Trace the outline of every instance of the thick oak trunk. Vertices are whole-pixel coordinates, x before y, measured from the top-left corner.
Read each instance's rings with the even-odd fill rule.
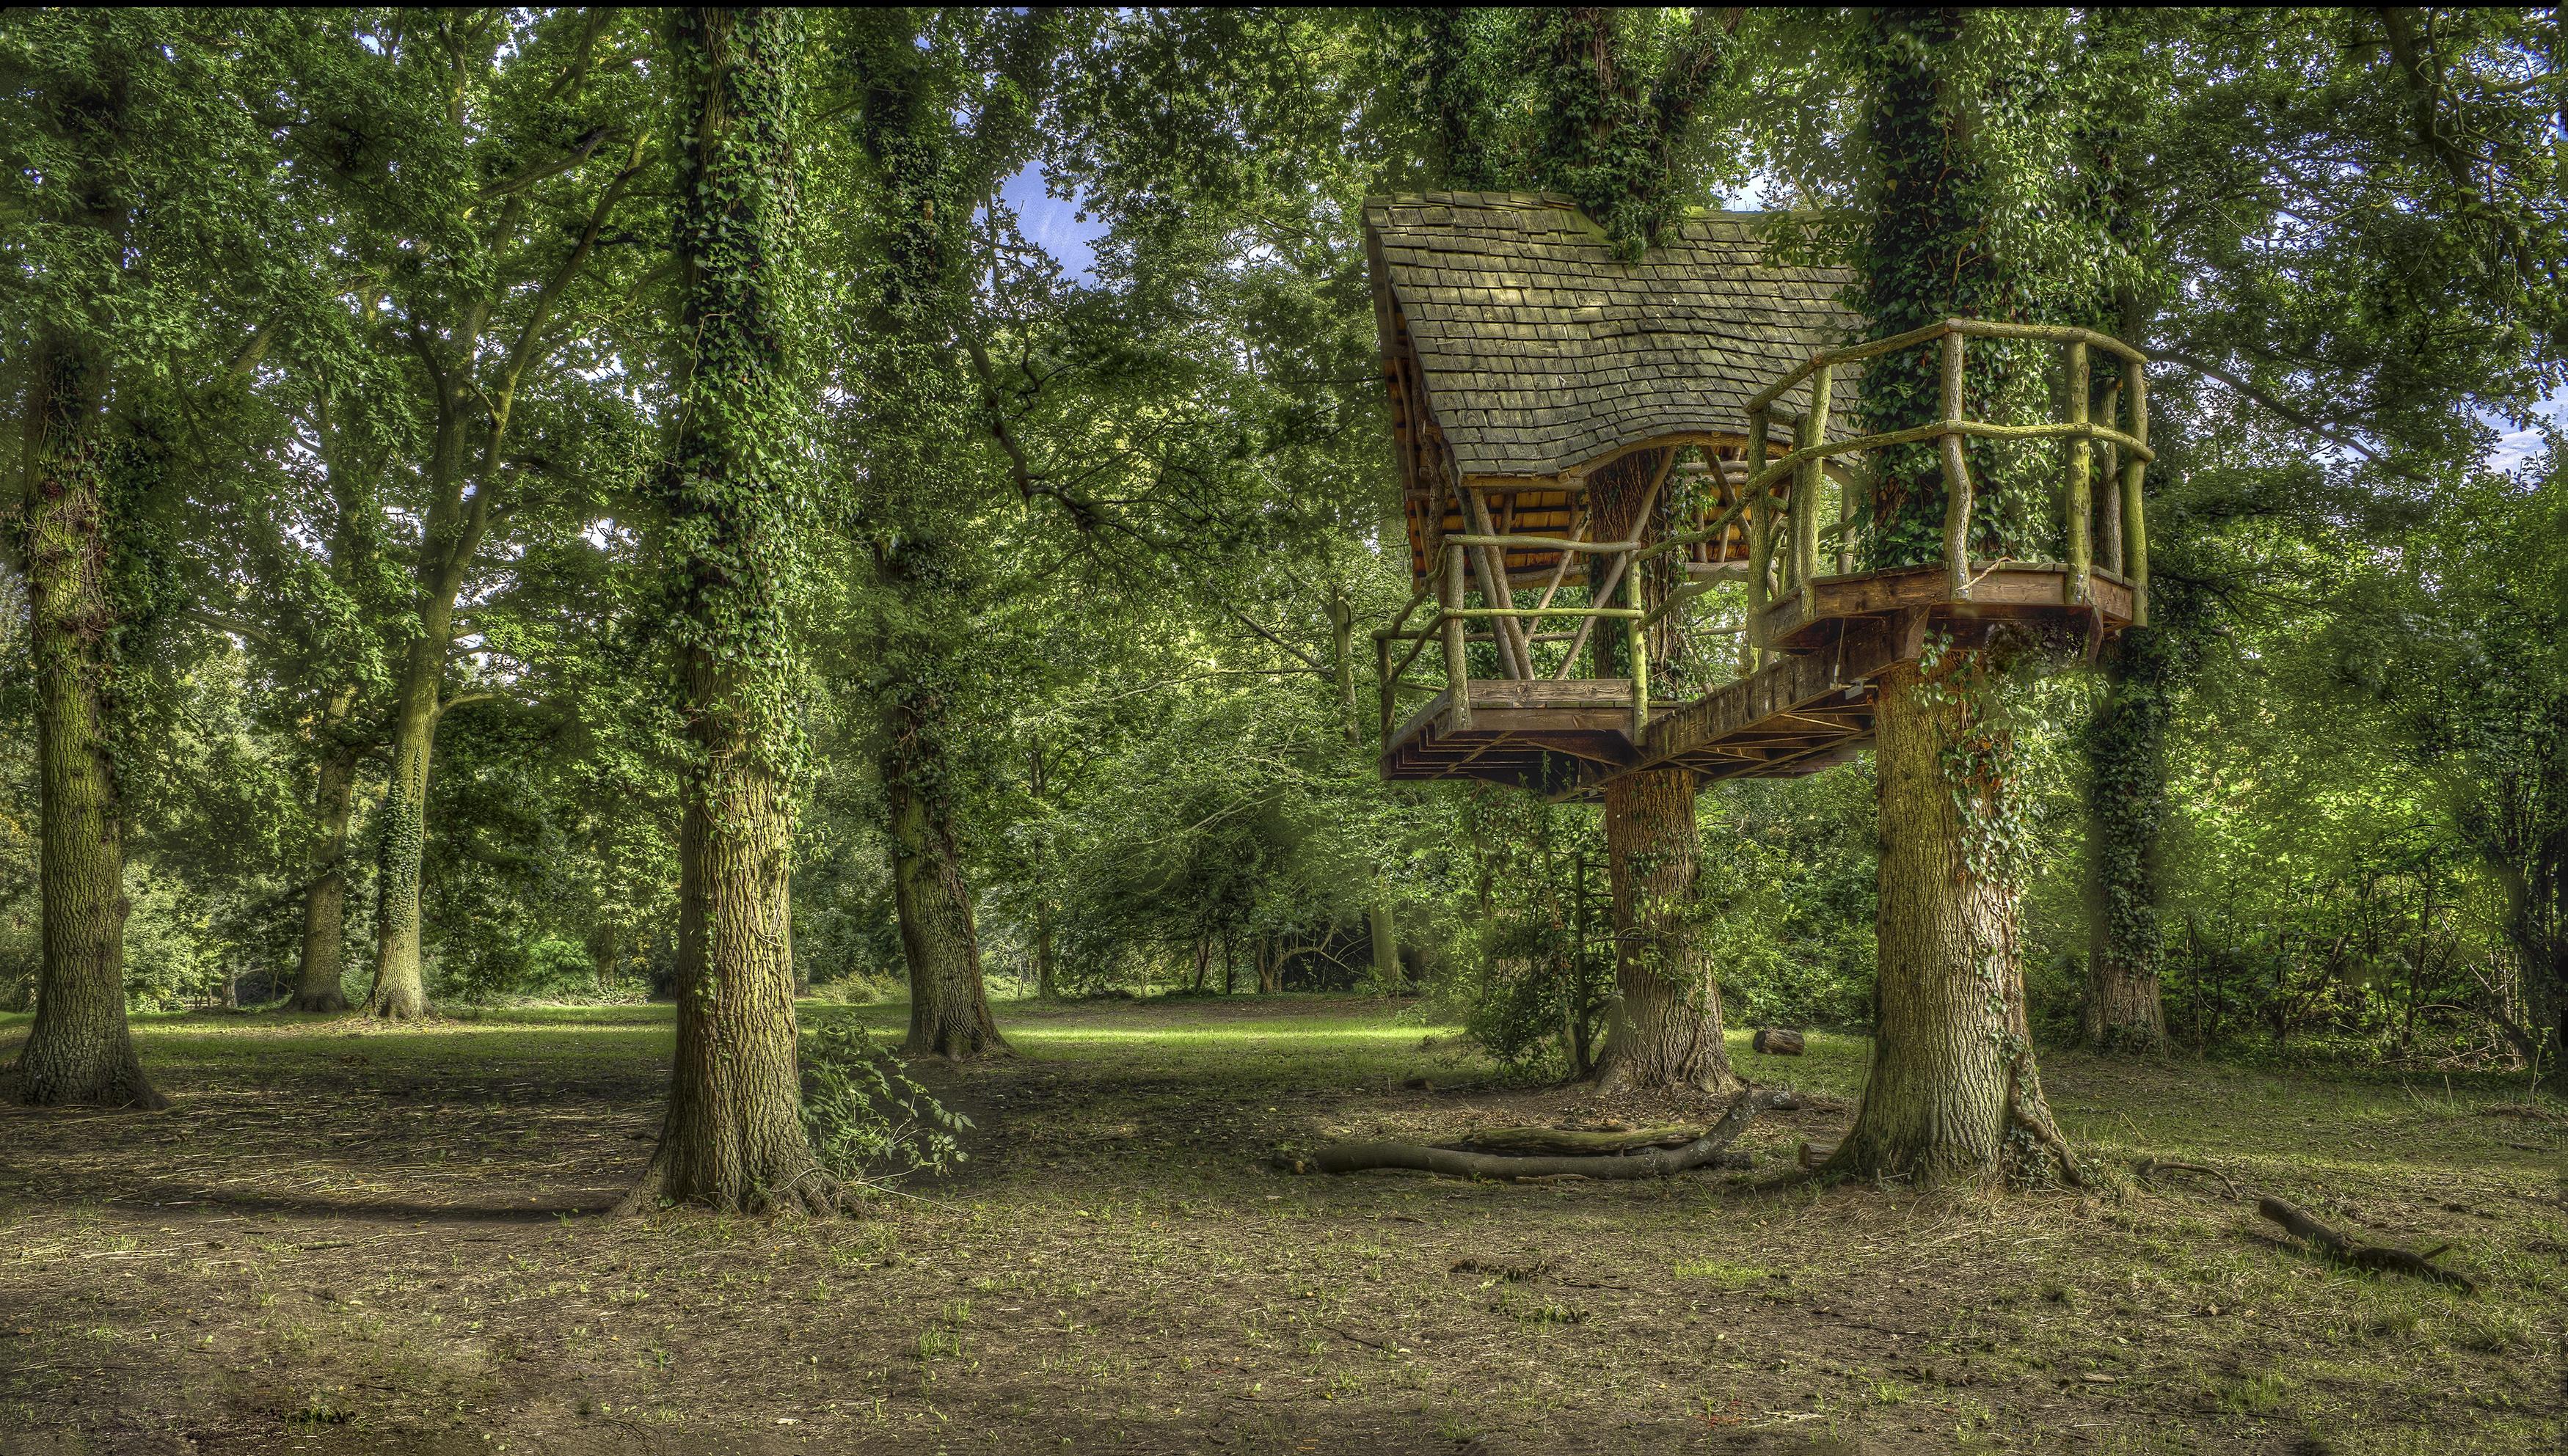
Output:
[[[745,752],[736,725],[707,721],[703,735],[730,739],[712,746],[711,763],[689,790],[681,831],[681,889],[676,992],[679,1016],[670,1096],[655,1162],[625,1206],[640,1207],[658,1199],[735,1211],[797,1206],[822,1211],[834,1202],[834,1186],[819,1171],[800,1116],[798,1022],[788,942],[790,817],[780,778]],[[717,676],[706,663],[690,676],[700,684]]]
[[[288,1008],[297,1012],[330,1014],[350,1010],[344,987],[344,942],[346,891],[345,853],[357,759],[353,752],[334,748],[319,765],[315,795],[315,820],[320,831],[304,906],[304,926],[297,984]]]
[[[1945,776],[1942,746],[1960,733],[1962,707],[1948,696],[1922,695],[1918,668],[1911,662],[1884,675],[1875,725],[1879,803],[1878,1005],[1872,1065],[1854,1123],[1829,1165],[1862,1176],[1929,1183],[1997,1178],[2011,1128],[2020,1130],[2044,1151],[2064,1149],[2043,1098],[2026,1020],[2017,944],[2018,896],[2010,887],[1971,875],[1964,862],[1964,827]]]
[[[1693,921],[1700,844],[1695,815],[1698,784],[1693,770],[1673,767],[1641,770],[1607,782],[1604,811],[1615,918],[1618,997],[1611,1011],[1607,1042],[1596,1066],[1596,1080],[1604,1088],[1693,1088],[1726,1092],[1740,1085],[1726,1057],[1718,985]]]
[[[679,562],[682,709],[700,755],[686,773],[682,822],[676,1041],[667,1111],[651,1169],[623,1205],[631,1210],[663,1199],[726,1210],[833,1209],[838,1188],[817,1160],[802,1120],[790,901],[792,802],[784,767],[797,757],[792,627],[780,583],[801,525],[773,461],[800,449],[800,409],[791,375],[793,314],[774,309],[770,280],[788,271],[792,241],[794,79],[800,68],[800,21],[791,11],[685,8],[671,22],[670,67],[694,114],[678,168],[681,335],[694,346],[682,384],[679,436],[663,479]]]
[[[111,652],[115,610],[108,588],[109,544],[101,475],[102,366],[92,353],[58,334],[42,338],[30,364],[24,461],[24,536],[38,755],[41,954],[36,1015],[18,1064],[20,1097],[32,1104],[166,1105],[145,1077],[133,1046],[126,1015],[121,932],[126,915],[121,809],[108,728],[113,701]]]
[[[893,838],[895,902],[912,997],[907,1046],[910,1050],[959,1060],[1009,1050],[989,1013],[970,891],[951,826],[927,783],[934,781],[932,726],[895,707],[894,747],[884,756],[884,778]]]
[[[367,1006],[369,1016],[390,1019],[415,1019],[428,1015],[422,961],[421,885],[429,777],[452,611],[447,602],[429,601],[421,611],[423,635],[411,644],[401,671],[392,745],[392,768],[382,812],[382,831],[378,874],[377,975]]]

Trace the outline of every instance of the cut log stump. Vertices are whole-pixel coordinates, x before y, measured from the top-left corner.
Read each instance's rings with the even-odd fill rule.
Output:
[[[1756,1030],[1752,1044],[1755,1051],[1766,1054],[1795,1056],[1801,1055],[1804,1050],[1804,1035],[1798,1030],[1775,1027],[1766,1027]]]

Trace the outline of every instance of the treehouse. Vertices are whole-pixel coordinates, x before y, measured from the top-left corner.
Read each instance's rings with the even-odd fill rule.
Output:
[[[1416,593],[1396,619],[1375,634],[1386,779],[1482,778],[1564,799],[1593,797],[1616,775],[1680,763],[1710,778],[1807,773],[1850,755],[1869,740],[1878,676],[1941,634],[1974,646],[2003,629],[2086,650],[2146,616],[2146,555],[2140,489],[2148,452],[2140,355],[2091,331],[1955,319],[1885,340],[1846,345],[1860,325],[1837,301],[1842,273],[1770,262],[1754,214],[1696,212],[1639,261],[1621,261],[1573,204],[1549,195],[1448,193],[1374,201],[1364,221]],[[1974,498],[1965,440],[2058,441],[2059,560],[1974,559],[1966,548]],[[1941,560],[1877,571],[1869,480],[1879,451],[1933,448],[1946,496]],[[1970,344],[2049,351],[2058,363],[2053,420],[2031,425],[1974,420],[1964,408]],[[1930,350],[1941,391],[1939,418],[1907,430],[1857,436],[1848,410],[1866,360]],[[2104,391],[2088,388],[2105,359],[2119,363]]]

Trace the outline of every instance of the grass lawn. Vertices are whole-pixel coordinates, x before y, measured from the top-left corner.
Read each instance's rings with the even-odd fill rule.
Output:
[[[1463,1184],[1405,1173],[1317,1179],[1269,1172],[1268,1155],[1345,1135],[1420,1138],[1533,1120],[1702,1118],[1710,1108],[1504,1087],[1418,1011],[1375,1001],[1287,998],[1000,1008],[1016,1057],[922,1076],[975,1120],[967,1166],[839,1221],[756,1222],[681,1212],[621,1221],[596,1216],[641,1171],[656,1124],[671,1030],[665,1007],[512,1011],[401,1029],[272,1016],[142,1019],[143,1057],[175,1106],[165,1114],[0,1111],[0,1453],[918,1451],[2530,1453],[2563,1450],[2566,1110],[2492,1078],[2327,1076],[2202,1063],[2126,1064],[2053,1052],[2044,1073],[2068,1134],[2108,1176],[2089,1192],[1932,1195],[1812,1182],[1796,1172],[1795,1144],[1839,1136],[1868,1047],[1822,1034],[1794,1061],[1732,1049],[1743,1070],[1808,1094],[1749,1131],[1756,1167],[1649,1183]],[[2252,1211],[2256,1191],[2284,1195],[2365,1239],[2449,1253],[2480,1294],[2341,1271],[2280,1240]],[[2144,1155],[2218,1166],[2247,1196],[2193,1174],[2133,1187],[2127,1169]],[[905,1009],[809,1006],[805,1020],[847,1016],[896,1031]],[[0,1063],[24,1034],[20,1018],[0,1019]]]

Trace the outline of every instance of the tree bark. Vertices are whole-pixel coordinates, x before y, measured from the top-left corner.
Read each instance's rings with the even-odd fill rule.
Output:
[[[956,1060],[1009,1051],[989,1012],[970,890],[957,843],[935,786],[943,765],[931,716],[905,701],[894,704],[883,771],[893,839],[895,904],[912,995],[907,1049]]]
[[[1400,958],[1398,928],[1393,908],[1387,897],[1378,893],[1368,910],[1368,924],[1373,971],[1380,986],[1385,991],[1397,990],[1405,983]]]
[[[1698,782],[1691,768],[1663,767],[1626,774],[1606,784],[1604,813],[1616,926],[1618,998],[1610,1014],[1608,1038],[1595,1068],[1598,1085],[1611,1090],[1689,1088],[1728,1093],[1741,1085],[1726,1057],[1718,984],[1693,922],[1699,847],[1695,810]]]
[[[817,1161],[802,1121],[790,922],[792,796],[784,767],[795,759],[793,625],[780,589],[797,542],[790,483],[768,473],[799,448],[801,390],[792,375],[794,315],[778,307],[774,280],[794,263],[792,113],[801,23],[791,11],[684,8],[671,23],[671,66],[692,117],[679,165],[680,338],[691,342],[679,390],[681,431],[664,478],[680,582],[680,692],[698,757],[686,775],[681,831],[677,1037],[668,1105],[652,1166],[621,1207],[629,1211],[667,1200],[730,1210],[831,1209],[837,1189]]]
[[[433,596],[420,602],[421,636],[410,643],[398,683],[392,749],[392,769],[383,805],[378,890],[378,948],[376,980],[367,1005],[368,1015],[385,1019],[416,1019],[428,1015],[422,960],[421,890],[428,786],[441,688],[451,631],[452,596]]]
[[[123,823],[112,743],[114,603],[109,588],[111,549],[102,480],[104,365],[95,352],[62,333],[48,330],[30,360],[25,420],[23,555],[27,576],[39,774],[41,950],[36,1016],[18,1063],[20,1097],[29,1104],[166,1105],[139,1066],[126,1015],[122,931],[129,906],[123,891]]]
[[[2021,1129],[2041,1151],[2056,1151],[2071,1178],[2077,1176],[2042,1095],[2025,1011],[2017,942],[2019,894],[2000,880],[1976,877],[1964,862],[1964,826],[1946,778],[1942,746],[1963,732],[1963,705],[1953,697],[1922,693],[1918,666],[1904,662],[1883,676],[1875,725],[1879,803],[1878,1013],[1871,1069],[1856,1118],[1828,1166],[1860,1176],[1930,1183],[1998,1178],[2010,1129]]]
[[[303,938],[297,985],[288,1008],[294,1012],[329,1014],[350,1010],[344,987],[344,924],[347,883],[345,855],[357,760],[355,750],[329,743],[318,769],[314,803],[315,819],[321,831],[305,896]]]

